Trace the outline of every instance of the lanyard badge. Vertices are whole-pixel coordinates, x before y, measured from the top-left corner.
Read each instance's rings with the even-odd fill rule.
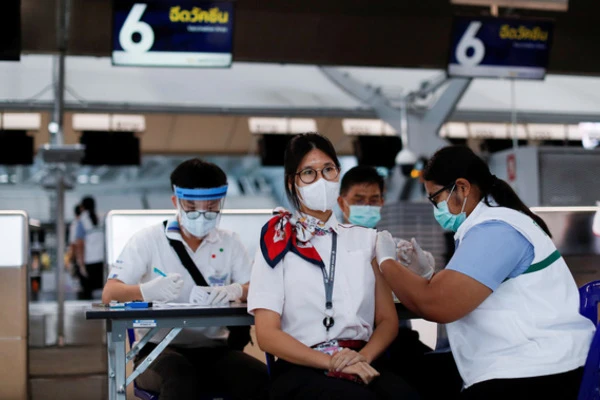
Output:
[[[323,323],[328,333],[330,328],[334,326],[335,321],[333,317],[334,314],[333,309],[333,292],[335,271],[337,244],[337,233],[332,231],[332,247],[331,252],[329,274],[325,271],[325,267],[322,268],[326,299]]]

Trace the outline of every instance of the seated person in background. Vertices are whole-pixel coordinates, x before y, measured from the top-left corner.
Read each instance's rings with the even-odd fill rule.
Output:
[[[226,175],[218,166],[196,158],[183,162],[171,173],[172,201],[178,212],[166,221],[142,230],[132,237],[111,270],[103,292],[103,302],[142,300],[152,302],[198,303],[205,305],[223,305],[236,300],[246,301],[251,262],[237,234],[217,228],[227,188]],[[160,399],[193,399],[206,392],[228,393],[236,399],[249,399],[262,398],[268,379],[266,368],[263,363],[240,351],[230,349],[227,345],[228,331],[224,326],[183,330],[136,381],[141,389],[160,393]],[[135,360],[136,365],[142,362],[166,332],[159,332]]]
[[[296,210],[293,215],[283,209],[263,227],[260,244],[253,267],[247,308],[255,317],[257,338],[260,348],[279,358],[272,371],[271,399],[415,399],[417,394],[401,379],[383,369],[378,359],[396,336],[398,323],[390,288],[382,281],[377,265],[373,262],[376,230],[339,224],[332,211],[338,197],[340,164],[330,140],[317,134],[303,134],[290,139],[285,154],[285,191]]]
[[[340,195],[338,199],[338,204],[343,214],[344,222],[374,229],[381,219],[381,209],[384,203],[384,179],[373,166],[356,166],[348,171],[341,180]],[[419,333],[413,330],[410,320],[400,320],[398,335],[389,348],[390,360],[389,366],[400,376],[415,388],[420,389],[424,386],[431,386],[429,382],[422,382],[423,372],[418,366],[423,365],[425,353],[433,351],[419,340]],[[405,240],[398,239],[398,258],[411,267],[413,271],[429,278],[433,274],[434,260],[431,253],[423,251],[414,239],[409,242]]]

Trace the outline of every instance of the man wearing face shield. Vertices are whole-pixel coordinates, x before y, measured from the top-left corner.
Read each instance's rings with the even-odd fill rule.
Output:
[[[232,301],[246,301],[251,262],[237,234],[217,228],[227,189],[227,177],[217,165],[195,158],[183,162],[171,173],[172,202],[177,211],[176,215],[161,223],[142,230],[132,237],[111,269],[103,294],[103,303],[139,300],[155,302],[193,303],[208,306],[223,306]],[[183,330],[136,381],[139,388],[160,394],[160,399],[183,399],[194,398],[203,393],[226,393],[235,399],[253,399],[262,398],[268,378],[265,365],[251,356],[227,346],[229,333],[226,327],[210,327]],[[142,362],[167,332],[160,332],[144,347],[135,361],[136,365]]]

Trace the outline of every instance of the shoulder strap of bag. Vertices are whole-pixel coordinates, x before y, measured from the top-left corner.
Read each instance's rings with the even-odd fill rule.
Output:
[[[170,245],[173,248],[181,262],[188,272],[192,277],[196,285],[201,286],[210,286],[205,279],[188,253],[185,248],[182,242],[166,237]],[[166,229],[168,221],[164,221],[163,224]]]
[[[189,255],[181,241],[174,240],[167,237],[169,243],[178,256],[182,264],[192,277],[197,286],[210,286],[206,281]],[[250,326],[228,326],[230,333],[227,339],[227,343],[230,348],[234,350],[243,351],[244,347],[251,341],[250,330]],[[168,221],[164,221],[163,224],[166,229]]]

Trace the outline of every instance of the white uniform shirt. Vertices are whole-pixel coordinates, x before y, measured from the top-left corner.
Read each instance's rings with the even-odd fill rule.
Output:
[[[154,266],[167,274],[172,273],[179,273],[184,281],[184,286],[178,298],[173,302],[188,303],[191,291],[195,284],[194,280],[184,267],[166,238],[182,241],[187,251],[205,279],[212,286],[222,286],[234,283],[246,284],[249,280],[251,264],[245,248],[241,242],[237,233],[218,229],[211,231],[194,253],[182,239],[177,219],[173,217],[168,220],[167,228],[161,223],[142,230],[134,235],[129,241],[109,273],[109,279],[116,279],[131,285],[147,282],[158,277],[153,271]],[[227,338],[227,329],[223,327],[184,329],[171,344],[183,347],[192,347],[215,346]],[[152,342],[156,342],[165,335],[167,331],[159,333]]]
[[[76,234],[76,239],[84,239],[84,262],[86,265],[90,264],[103,263],[105,251],[104,244],[104,234],[103,219],[101,216],[97,216],[98,220],[98,224],[94,226],[88,211],[84,211],[81,215],[79,221]]]
[[[320,268],[302,259],[292,252],[288,252],[280,263],[273,268],[266,263],[260,250],[257,251],[253,267],[248,300],[248,309],[251,314],[257,309],[269,309],[281,315],[281,329],[309,347],[331,339],[351,339],[368,341],[373,331],[375,314],[375,277],[371,263],[374,257],[376,234],[374,229],[345,225],[340,225],[333,214],[326,225],[333,228],[338,232],[333,298],[334,324],[330,329],[328,336],[323,324],[325,305],[325,292],[322,272]],[[321,257],[329,274],[332,241],[331,234],[323,236],[314,236],[311,241]]]

